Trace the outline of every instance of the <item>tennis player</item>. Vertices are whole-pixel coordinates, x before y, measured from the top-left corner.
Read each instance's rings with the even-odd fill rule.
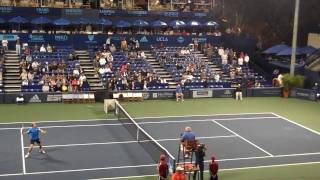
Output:
[[[33,149],[35,143],[37,143],[39,146],[39,150],[40,148],[39,152],[43,154],[47,153],[43,150],[40,139],[40,133],[44,134],[47,132],[43,130],[38,127],[37,127],[36,123],[32,123],[31,126],[31,128],[28,128],[25,132],[24,130],[23,134],[29,134],[30,139],[30,143],[28,151],[26,155],[25,154],[25,158],[27,158],[29,157],[31,152]]]

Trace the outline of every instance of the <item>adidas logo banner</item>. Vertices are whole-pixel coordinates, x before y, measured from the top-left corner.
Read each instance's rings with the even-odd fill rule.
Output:
[[[30,98],[29,103],[41,103],[41,100],[37,94],[36,94]]]

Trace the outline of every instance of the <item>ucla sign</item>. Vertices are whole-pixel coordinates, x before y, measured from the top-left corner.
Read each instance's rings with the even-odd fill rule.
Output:
[[[156,39],[157,42],[168,42],[168,37],[162,36],[158,36]]]

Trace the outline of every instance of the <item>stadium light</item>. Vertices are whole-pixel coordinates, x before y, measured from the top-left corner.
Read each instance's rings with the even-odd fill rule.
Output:
[[[293,31],[292,44],[292,46],[291,60],[290,69],[290,75],[293,76],[294,76],[295,70],[296,57],[297,41],[298,26],[299,10],[300,0],[296,0],[295,3],[294,21]]]

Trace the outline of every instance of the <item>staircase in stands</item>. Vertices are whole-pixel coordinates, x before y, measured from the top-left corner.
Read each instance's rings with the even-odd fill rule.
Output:
[[[206,56],[202,53],[199,51],[194,51],[194,55],[195,54],[200,58],[203,60],[208,64],[209,68],[215,72],[220,73],[222,72],[222,70],[219,66],[215,64],[211,61],[209,60],[207,56]],[[228,80],[230,79],[230,76],[224,73],[221,74],[223,74],[223,78],[222,76],[221,79]]]
[[[147,61],[152,67],[155,71],[161,78],[165,79],[168,84],[169,84],[169,88],[172,89],[176,88],[177,82],[174,81],[172,77],[159,63],[150,51],[145,51],[146,59]]]
[[[19,67],[20,58],[18,54],[14,51],[6,51],[5,54],[5,60],[4,64],[5,68],[4,81],[4,92],[8,93],[13,92],[20,92],[21,90],[21,83]]]
[[[90,89],[94,91],[96,90],[100,90],[105,89],[105,88],[101,82],[101,81],[98,75],[97,77],[96,71],[91,60],[89,56],[89,53],[85,50],[79,50],[75,51],[75,53],[79,58],[80,65],[85,75],[86,76],[90,86]]]

